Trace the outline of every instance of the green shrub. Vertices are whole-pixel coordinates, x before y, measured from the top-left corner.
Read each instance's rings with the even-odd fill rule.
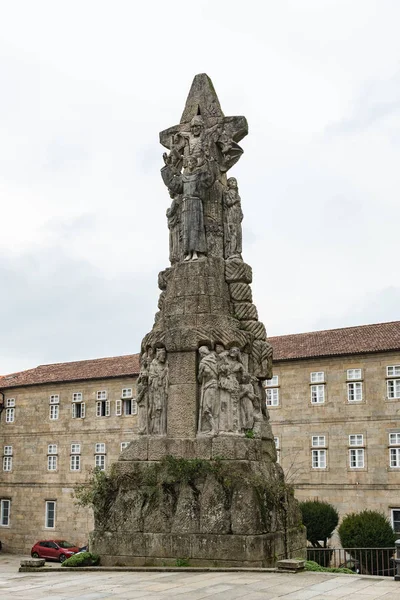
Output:
[[[350,554],[354,559],[360,562],[360,568],[362,573],[389,575],[391,553],[387,551],[350,550],[350,549],[387,548],[394,548],[396,536],[389,521],[385,515],[379,512],[375,511],[364,510],[359,513],[352,513],[345,516],[338,530],[341,544]]]
[[[316,548],[327,548],[327,541],[332,535],[339,522],[339,515],[334,506],[326,502],[315,500],[300,502],[300,509],[302,513],[302,520],[307,529],[307,540]],[[320,544],[322,540],[323,545]]]
[[[178,558],[177,560],[176,558],[176,566],[179,567],[188,567],[189,565],[189,559]]]
[[[67,559],[62,563],[62,567],[77,567],[90,566],[94,566],[98,565],[100,561],[100,557],[96,554],[88,552],[82,552],[74,555]]]
[[[349,569],[345,568],[333,568],[323,567],[316,562],[314,561],[306,561],[305,564],[305,570],[307,571],[322,572],[345,573],[354,575],[354,572]]]

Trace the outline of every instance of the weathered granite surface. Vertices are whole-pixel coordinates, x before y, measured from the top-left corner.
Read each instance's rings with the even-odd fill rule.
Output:
[[[153,328],[143,339],[141,349],[141,370],[138,382],[138,431],[129,447],[125,450],[95,498],[95,531],[92,537],[92,549],[101,555],[103,564],[115,562],[123,555],[124,564],[159,564],[162,560],[185,557],[193,564],[216,564],[270,566],[276,559],[302,555],[305,543],[298,507],[291,491],[285,484],[282,470],[276,461],[276,453],[266,405],[263,381],[272,376],[272,350],[252,299],[252,269],[242,259],[242,203],[236,178],[226,175],[244,153],[238,142],[248,133],[245,117],[224,117],[210,77],[202,73],[194,78],[180,123],[160,133],[160,141],[167,150],[161,174],[172,202],[167,212],[170,266],[159,273],[160,294]]]

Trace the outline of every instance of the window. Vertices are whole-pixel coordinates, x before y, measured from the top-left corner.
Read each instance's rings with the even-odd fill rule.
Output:
[[[277,458],[277,462],[280,463],[280,442],[279,437],[274,437],[274,441],[276,450]]]
[[[110,416],[110,401],[106,400],[101,400],[103,401],[97,401],[96,404],[96,416],[99,417]]]
[[[397,433],[390,433],[389,436],[389,445],[400,445],[400,432],[395,432]]]
[[[72,418],[85,418],[85,403],[83,402],[73,402],[72,405]]]
[[[100,391],[97,391],[96,398],[97,396],[97,400],[106,400],[107,398],[107,392],[104,390]]]
[[[388,399],[399,399],[400,397],[400,379],[391,379],[387,380],[387,395]]]
[[[45,527],[47,528],[51,528],[51,529],[55,528],[56,505],[56,501],[46,501],[45,506]]]
[[[352,434],[350,435],[349,436],[349,445],[352,446],[363,446],[363,435],[361,434]]]
[[[4,446],[3,455],[3,471],[8,472],[12,471],[12,457],[13,451],[12,446]]]
[[[327,465],[326,456],[326,450],[312,450],[312,468],[317,469],[325,469]]]
[[[267,406],[279,406],[279,388],[273,388],[269,389],[266,389],[266,402]]]
[[[311,403],[314,404],[321,404],[325,402],[325,385],[311,385]]]
[[[267,387],[274,386],[278,386],[279,384],[279,377],[276,375],[269,379],[265,380],[265,386]]]
[[[312,436],[312,446],[315,447],[325,447],[326,445],[325,440],[325,436]]]
[[[325,376],[324,372],[311,372],[310,375],[310,379],[311,383],[322,382],[326,381],[325,380]]]
[[[79,471],[80,469],[80,453],[81,449],[80,444],[74,443],[76,444],[71,444],[70,468],[71,471]]]
[[[399,446],[397,447],[389,447],[389,464],[390,468],[400,468],[400,432],[393,433],[389,433],[389,446]]]
[[[350,449],[349,452],[349,460],[350,468],[364,468],[364,449],[362,448],[359,448],[355,449]]]
[[[400,365],[395,365],[393,366],[387,366],[387,377],[400,377]]]
[[[96,455],[95,458],[95,467],[101,469],[99,470],[104,470],[105,468],[105,455]]]
[[[15,418],[15,398],[7,398],[6,401],[6,423],[10,423],[14,422]]]
[[[392,526],[395,532],[396,533],[400,533],[400,508],[393,508],[391,511],[391,516]]]
[[[50,395],[50,398],[49,403],[52,404],[59,404],[59,395],[57,394],[53,394],[55,395]]]
[[[83,398],[82,392],[76,392],[72,394],[72,401],[75,402],[82,402]]]
[[[130,443],[131,442],[126,441],[125,442],[121,442],[121,452],[125,449],[127,448]]]
[[[3,526],[9,526],[10,524],[10,505],[11,503],[9,499],[1,499],[0,504],[0,525]]]
[[[122,389],[122,394],[121,396],[123,399],[128,398],[132,398],[132,388],[126,388]]]
[[[124,415],[128,416],[131,415],[136,415],[137,413],[137,404],[135,400],[133,399],[126,399],[122,401],[123,403],[123,409]]]
[[[57,456],[53,455],[50,455],[47,457],[48,461],[47,467],[48,471],[56,471],[57,469]]]
[[[95,446],[95,453],[105,453],[105,443],[96,443]]]
[[[57,404],[50,404],[50,409],[49,416],[50,420],[57,420],[59,417],[59,405]]]
[[[361,369],[348,369],[347,372],[347,379],[350,380],[358,380],[362,379],[362,373]]]
[[[12,456],[13,452],[12,450],[12,446],[4,446],[4,455],[7,456]]]
[[[352,383],[347,383],[347,392],[348,402],[361,402],[363,399],[362,386],[362,382],[350,382]]]

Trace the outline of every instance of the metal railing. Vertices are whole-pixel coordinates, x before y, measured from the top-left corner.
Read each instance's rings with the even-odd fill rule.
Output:
[[[395,547],[387,548],[352,548],[348,549],[336,548],[321,548],[307,547],[307,559],[315,562],[324,567],[346,568],[351,570],[356,573],[381,576],[395,576]]]

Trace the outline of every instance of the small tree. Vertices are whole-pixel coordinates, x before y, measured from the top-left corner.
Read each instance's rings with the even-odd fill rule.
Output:
[[[364,550],[351,550],[354,549],[394,548],[396,536],[390,523],[385,515],[375,511],[365,510],[358,513],[353,513],[345,516],[338,530],[341,544],[350,553],[352,557],[360,562],[360,568],[362,572],[373,574],[387,574],[391,566],[390,564],[391,552]]]
[[[332,535],[339,521],[339,515],[334,506],[324,501],[311,500],[300,503],[303,523],[307,529],[307,540],[312,544],[313,549],[307,549],[307,558],[316,562],[320,565],[324,567],[328,566],[333,551],[326,550],[328,540]]]

